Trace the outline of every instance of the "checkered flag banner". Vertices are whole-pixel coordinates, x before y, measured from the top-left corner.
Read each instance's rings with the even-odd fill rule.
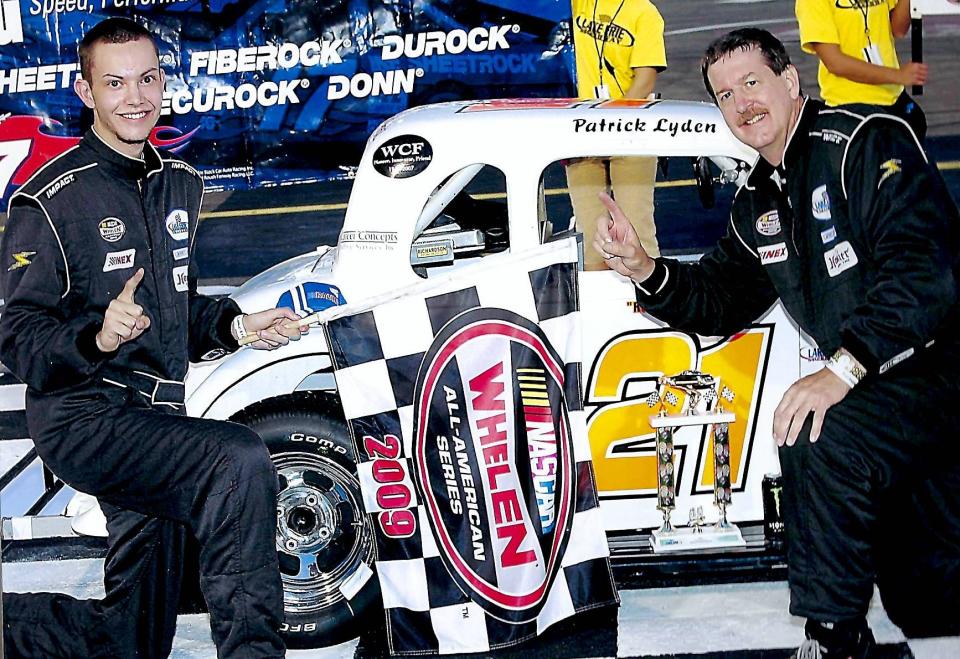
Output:
[[[580,387],[581,339],[574,239],[544,245],[524,253],[495,255],[438,281],[429,280],[378,304],[343,308],[325,326],[335,365],[338,388],[356,447],[364,506],[377,535],[377,571],[386,612],[389,651],[394,654],[440,654],[483,652],[520,643],[574,613],[617,602],[590,459]]]

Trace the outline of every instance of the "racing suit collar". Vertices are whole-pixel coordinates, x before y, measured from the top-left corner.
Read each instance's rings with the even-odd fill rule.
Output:
[[[785,179],[789,161],[793,162],[797,156],[807,150],[810,130],[817,118],[823,103],[805,97],[797,121],[788,135],[781,164],[776,167],[759,155],[746,182],[747,189],[753,190],[759,183],[772,178],[779,188]]]
[[[135,179],[141,179],[163,170],[163,164],[159,154],[149,141],[144,145],[143,159],[134,158],[121,153],[106,143],[92,127],[83,137],[82,142],[97,154],[100,165],[114,171],[117,175]]]
[[[788,170],[790,162],[795,162],[798,157],[808,150],[809,134],[818,117],[823,104],[805,97],[796,123],[788,136],[785,147],[781,166],[783,170]]]

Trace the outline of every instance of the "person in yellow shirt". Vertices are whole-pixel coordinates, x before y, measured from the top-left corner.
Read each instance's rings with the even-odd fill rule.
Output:
[[[667,67],[663,36],[664,22],[655,6],[648,0],[572,0],[572,11],[578,94],[580,98],[646,99],[653,91],[658,73]],[[606,212],[597,195],[609,190],[621,206],[627,208],[641,242],[648,253],[659,255],[653,212],[653,192],[656,175],[656,158],[615,157],[607,159],[581,159],[567,163],[567,177],[571,200],[578,230],[584,233],[584,245],[591,245],[596,228],[596,218]],[[602,257],[593,249],[584,249],[584,266],[586,270],[605,270]]]
[[[818,79],[823,100],[830,106],[852,103],[868,103],[887,107],[888,111],[906,120],[922,141],[926,131],[926,122],[922,111],[904,89],[909,85],[921,85],[927,82],[928,68],[926,64],[911,61],[900,66],[895,48],[895,38],[906,36],[910,26],[910,0],[796,0],[795,8],[800,30],[801,48],[808,53],[815,54],[820,60]]]

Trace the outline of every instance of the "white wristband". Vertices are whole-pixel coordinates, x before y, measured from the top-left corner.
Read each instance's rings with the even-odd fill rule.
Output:
[[[244,326],[243,322],[244,314],[240,314],[233,319],[231,326],[231,333],[238,342],[244,338],[248,333]]]

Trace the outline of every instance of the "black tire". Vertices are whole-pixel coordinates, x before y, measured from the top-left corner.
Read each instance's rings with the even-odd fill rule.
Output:
[[[330,396],[307,391],[261,402],[241,412],[233,420],[251,427],[264,441],[278,470],[279,478],[277,546],[284,589],[285,623],[282,632],[290,649],[315,648],[339,643],[357,636],[368,617],[380,608],[379,586],[375,575],[371,575],[360,589],[348,599],[339,588],[359,571],[373,570],[375,548],[372,529],[363,511],[353,446],[337,400]]]

